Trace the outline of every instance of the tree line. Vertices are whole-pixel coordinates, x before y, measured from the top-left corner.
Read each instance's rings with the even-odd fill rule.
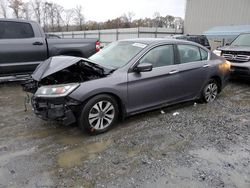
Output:
[[[62,6],[56,3],[40,0],[32,0],[28,2],[24,2],[23,0],[0,0],[0,17],[7,18],[14,18],[32,20],[36,21],[44,28],[45,32],[54,32],[67,31],[86,30],[109,29],[119,28],[142,27],[161,27],[181,29],[183,28],[183,20],[179,17],[175,17],[170,15],[162,16],[156,11],[152,17],[153,18],[135,19],[134,20],[135,14],[134,12],[123,13],[121,16],[114,19],[110,19],[104,22],[90,21],[86,21],[83,13],[83,9],[81,5],[76,5],[76,7],[71,9],[66,9]]]

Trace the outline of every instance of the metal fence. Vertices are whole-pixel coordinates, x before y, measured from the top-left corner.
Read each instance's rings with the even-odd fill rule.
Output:
[[[55,34],[63,38],[97,38],[103,43],[109,43],[118,40],[122,39],[139,38],[161,38],[174,34],[181,34],[183,33],[182,29],[170,28],[159,28],[153,27],[155,28],[143,27],[139,27],[137,28],[127,28],[117,29],[97,30],[80,31],[66,32],[58,32],[52,33],[50,34]]]

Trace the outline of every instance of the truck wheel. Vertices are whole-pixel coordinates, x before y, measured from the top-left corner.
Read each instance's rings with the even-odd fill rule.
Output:
[[[79,127],[83,129],[88,131],[91,134],[99,134],[105,132],[111,128],[116,122],[117,121],[119,112],[118,111],[118,105],[116,101],[113,97],[109,95],[104,94],[102,95],[98,95],[90,99],[83,107],[78,121]]]

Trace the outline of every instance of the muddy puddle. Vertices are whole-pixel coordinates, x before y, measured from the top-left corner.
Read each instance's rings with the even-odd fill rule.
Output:
[[[59,154],[58,157],[58,163],[60,167],[67,167],[67,168],[75,166],[80,165],[86,160],[88,160],[96,157],[109,147],[112,142],[111,140],[106,140],[108,141],[99,141],[94,143],[84,144],[84,146],[77,147],[73,149],[71,149]]]

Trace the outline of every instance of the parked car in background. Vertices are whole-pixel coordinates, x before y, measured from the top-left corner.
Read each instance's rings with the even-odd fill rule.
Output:
[[[23,75],[27,74],[32,73],[39,64],[48,58],[52,56],[61,55],[67,55],[74,56],[83,57],[87,58],[95,53],[99,50],[98,44],[100,45],[98,39],[69,39],[53,38],[46,36],[39,24],[35,22],[31,21],[18,20],[6,19],[0,19],[0,81],[14,79]]]
[[[226,59],[231,62],[231,69],[232,73],[231,74],[232,78],[243,78],[250,79],[250,33],[244,33],[242,34],[241,34],[233,40],[231,44],[229,44],[226,46],[220,47],[214,51],[217,55],[223,56]]]
[[[170,37],[173,38],[178,39],[185,40],[197,43],[205,47],[210,50],[211,50],[211,47],[207,38],[205,35],[174,35]]]
[[[24,90],[33,93],[32,102],[33,107],[36,114],[43,119],[57,120],[69,124],[78,122],[79,126],[84,129],[93,134],[101,133],[110,129],[120,117],[124,117],[135,114],[173,104],[186,101],[199,99],[205,102],[212,102],[226,85],[229,74],[230,65],[224,58],[217,56],[210,51],[200,45],[191,42],[179,40],[155,39],[131,39],[114,42],[88,59],[65,56],[53,57],[40,64],[32,75],[32,79],[24,84]]]

